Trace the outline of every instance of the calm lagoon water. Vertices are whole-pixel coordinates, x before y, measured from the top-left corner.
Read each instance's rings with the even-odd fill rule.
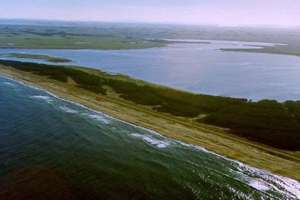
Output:
[[[87,109],[79,105],[61,100],[43,91],[35,89],[0,76],[0,199],[123,199],[202,199],[296,199],[300,197],[300,183],[287,178],[279,177],[268,172],[252,168],[237,162],[229,160],[200,148],[162,137],[157,133],[128,124]]]
[[[0,49],[0,54],[9,53],[25,53],[44,54],[68,58],[74,61],[72,64],[97,68],[109,72],[126,74],[136,78],[198,93],[249,98],[255,100],[263,99],[292,100],[300,100],[300,57],[295,56],[236,52],[225,52],[218,49],[223,48],[259,48],[252,45],[265,45],[269,46],[272,44],[258,43],[215,41],[209,41],[211,44],[191,43],[179,43],[171,44],[167,47],[161,48],[142,49],[134,50],[40,50]],[[25,59],[16,59],[19,60],[27,60]]]

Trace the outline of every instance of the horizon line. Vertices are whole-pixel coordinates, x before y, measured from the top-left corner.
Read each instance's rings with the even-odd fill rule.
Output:
[[[36,18],[1,18],[0,16],[0,22],[1,20],[14,21],[27,21],[48,22],[55,22],[76,23],[109,23],[130,24],[141,24],[158,25],[162,25],[193,26],[204,26],[221,27],[242,28],[273,28],[296,29],[300,28],[300,25],[293,26],[285,25],[262,24],[238,24],[234,25],[234,24],[230,25],[214,24],[209,24],[185,23],[167,22],[156,21],[158,22],[140,21],[133,21],[105,20],[90,20],[62,19]]]

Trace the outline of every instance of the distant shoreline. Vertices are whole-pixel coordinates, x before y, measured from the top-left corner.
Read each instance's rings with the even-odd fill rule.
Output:
[[[4,46],[0,46],[0,49],[17,49],[15,50],[23,49],[46,50],[44,49],[53,50],[124,50],[139,49],[160,48],[167,47],[172,44],[208,44],[206,45],[213,44],[214,42],[243,43],[254,43],[252,44],[246,44],[244,48],[221,48],[215,49],[220,51],[229,52],[254,53],[259,53],[279,55],[287,55],[300,57],[300,51],[297,49],[289,48],[290,44],[275,43],[265,42],[260,42],[233,40],[221,40],[213,39],[209,40],[205,39],[143,39],[151,44],[144,45],[140,45],[113,47],[109,45],[101,47],[94,47],[90,46],[86,47],[81,45],[77,46],[67,46],[69,45],[63,46]],[[72,62],[67,59],[61,62],[60,63],[67,62]],[[53,63],[59,63],[53,58]],[[258,47],[256,48],[247,48],[247,46],[252,47]],[[52,59],[49,55],[50,63]],[[33,54],[33,59],[35,59],[34,56]],[[45,57],[44,60],[48,59]],[[47,55],[40,55],[43,56]]]
[[[182,39],[162,39],[160,40],[152,40],[155,41],[160,42],[164,42],[168,44],[184,43],[189,44],[213,44],[213,42],[220,42],[237,43],[235,42],[242,43],[253,43],[253,45],[251,44],[246,44],[244,48],[219,48],[218,50],[230,52],[235,52],[256,53],[261,53],[270,54],[283,55],[300,56],[300,51],[290,50],[288,44],[275,43],[271,43],[257,42],[257,44],[255,44],[256,42],[239,41],[233,40],[202,40]],[[256,48],[247,48],[247,46],[250,47],[258,47]]]
[[[9,53],[7,54],[0,54],[0,58],[4,57],[5,58],[20,58],[38,60],[46,61],[52,63],[67,63],[72,62],[72,60],[60,57],[49,56],[47,55],[36,54],[20,53]]]
[[[90,92],[83,88],[77,87],[77,84],[72,80],[68,80],[67,84],[35,74],[18,70],[0,65],[0,74],[22,81],[28,84],[33,85],[46,90],[64,99],[81,104],[91,109],[102,112],[120,120],[158,132],[165,136],[187,143],[203,147],[218,154],[223,155],[229,158],[243,162],[257,168],[266,169],[281,175],[300,180],[298,172],[300,168],[300,163],[299,152],[292,152],[278,149],[256,143],[229,133],[227,130],[213,126],[193,122],[189,119],[184,117],[175,117],[169,114],[154,111],[147,106],[143,106],[120,98],[117,94],[111,92],[107,95],[97,94]],[[101,71],[90,69],[81,69],[91,73],[103,73]]]
[[[263,47],[262,45],[262,48],[252,48],[254,49],[248,48],[250,49],[244,48],[220,48],[219,50],[223,51],[232,52],[237,52],[254,53],[263,53],[268,54],[285,55],[296,56],[300,56],[300,52],[296,52],[282,49],[280,48],[275,48],[279,46],[271,47]]]

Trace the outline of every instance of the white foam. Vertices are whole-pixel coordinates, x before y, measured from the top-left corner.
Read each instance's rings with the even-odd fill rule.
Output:
[[[90,117],[90,118],[95,120],[100,121],[106,124],[110,124],[111,121],[107,118],[103,116],[102,116],[99,114],[89,114],[86,116]]]
[[[276,182],[274,183],[281,186],[280,187],[284,188],[285,192],[277,188],[277,191],[284,193],[287,197],[294,196],[297,198],[295,199],[300,199],[300,183],[297,181],[289,178],[276,175],[272,175],[271,177],[272,182]]]
[[[131,136],[138,138],[140,138],[146,142],[159,148],[167,148],[170,144],[170,142],[168,141],[159,140],[152,137],[148,135],[143,135],[136,133],[132,133]]]
[[[263,191],[264,187],[268,187],[268,190],[277,191],[275,192],[280,193],[288,199],[300,199],[300,184],[298,181],[285,177],[273,174],[267,170],[263,170],[252,167],[237,161],[234,162],[239,164],[239,165],[238,169],[246,176],[244,173],[247,172],[260,178],[262,180],[260,181],[259,181],[252,179],[252,182],[250,177],[243,177],[247,179],[248,179],[250,183],[249,185],[257,189]]]
[[[266,191],[270,189],[270,187],[265,183],[261,181],[255,180],[254,180],[248,184],[250,185],[250,186],[260,191]]]
[[[67,113],[74,114],[78,113],[79,112],[66,106],[60,106],[59,108],[65,112]]]
[[[280,187],[284,188],[284,192],[273,184],[268,186],[273,189],[274,189],[278,192],[283,193],[287,198],[292,196],[292,199],[300,199],[300,184],[298,181],[285,177],[273,174],[269,171],[255,168],[242,163],[236,160],[231,159],[208,150],[199,146],[195,145],[191,145],[175,140],[169,140],[172,141],[176,141],[187,146],[194,147],[195,150],[205,151],[211,154],[215,155],[224,159],[232,162],[238,164],[241,173],[244,174],[245,171],[255,174],[260,177],[274,183]],[[43,91],[55,98],[59,99],[65,102],[68,102],[90,111],[97,113],[106,117],[132,126],[144,130],[148,131],[154,135],[160,136],[164,138],[161,134],[153,130],[136,125],[110,116],[106,114],[89,108],[79,103],[64,99],[59,97],[52,93],[48,91],[24,82],[13,78],[12,77],[2,76],[3,77],[29,87],[33,88],[37,90]],[[155,139],[149,136],[145,136],[140,134],[130,134],[135,137],[141,138],[145,141],[160,148],[166,148],[172,143]]]
[[[49,100],[51,98],[48,96],[39,95],[36,95],[32,96],[32,98],[45,100]]]
[[[49,103],[53,101],[50,96],[40,95],[33,95],[35,96],[31,96],[31,98],[36,99],[43,100]]]
[[[175,141],[178,143],[183,146],[194,149],[195,150],[205,152],[211,154],[213,153],[204,148],[196,145],[190,144],[185,143],[180,141]],[[218,157],[218,154],[217,155]]]

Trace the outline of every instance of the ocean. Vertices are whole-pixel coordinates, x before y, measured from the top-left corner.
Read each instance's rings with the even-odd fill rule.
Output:
[[[200,147],[190,145],[164,137],[156,132],[132,125],[86,108],[84,106],[63,100],[47,92],[1,76],[0,78],[0,199],[125,199],[213,199],[296,199],[300,197],[300,183],[291,179],[275,175],[269,172],[253,168],[239,162],[228,159]]]

